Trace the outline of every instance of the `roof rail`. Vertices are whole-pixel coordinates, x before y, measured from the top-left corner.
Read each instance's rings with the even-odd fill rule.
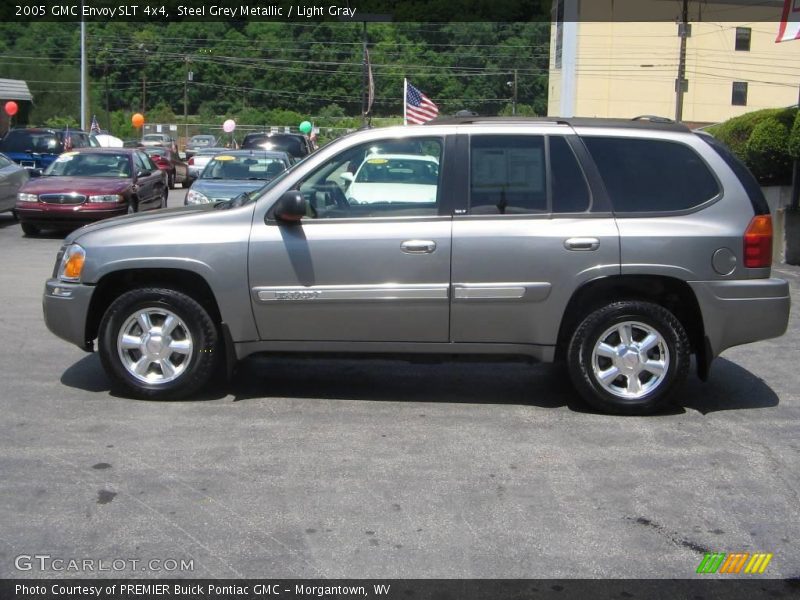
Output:
[[[661,116],[653,115],[640,115],[630,119],[633,121],[648,121],[656,123],[675,123],[675,121],[669,118]]]
[[[483,123],[488,124],[521,124],[525,123],[548,124],[569,124],[566,119],[555,117],[527,117],[505,116],[479,116],[450,116],[438,117],[432,120],[425,122],[424,125],[432,125],[473,124],[479,124]]]

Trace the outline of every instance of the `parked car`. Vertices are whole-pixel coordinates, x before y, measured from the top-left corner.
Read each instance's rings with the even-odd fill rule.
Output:
[[[389,203],[396,202],[406,203],[413,202],[421,202],[434,203],[436,198],[439,166],[438,160],[433,156],[398,154],[370,154],[360,166],[355,174],[345,171],[339,177],[345,182],[347,201],[351,204]]]
[[[188,159],[187,163],[189,170],[189,175],[192,180],[197,179],[203,171],[206,166],[215,155],[231,151],[223,147],[212,147],[198,150],[192,157]]]
[[[337,140],[268,183],[242,203],[215,203],[92,225],[67,236],[44,294],[44,319],[53,333],[91,352],[96,338],[102,363],[117,389],[144,398],[169,399],[190,395],[202,388],[223,360],[231,370],[237,360],[258,352],[316,356],[320,353],[517,356],[545,362],[565,361],[577,392],[595,407],[608,412],[643,414],[659,410],[675,397],[695,355],[698,375],[706,380],[713,359],[729,347],[782,335],[788,324],[790,301],[788,282],[771,276],[772,224],[765,197],[747,168],[720,142],[675,123],[587,119],[479,119],[449,119],[425,126],[362,130]],[[410,141],[441,163],[433,201],[349,203],[340,176],[352,162],[394,138]]]
[[[164,148],[145,147],[144,151],[153,160],[157,167],[166,173],[169,188],[174,189],[176,183],[180,183],[184,187],[191,183],[191,179],[189,175],[189,167],[185,162],[180,159],[177,153],[171,150]]]
[[[142,147],[161,147],[166,148],[176,153],[178,152],[176,140],[167,134],[156,133],[154,134],[147,134],[142,137],[141,141]]]
[[[255,191],[290,167],[290,158],[283,152],[258,151],[250,150],[225,151],[225,152],[212,157],[199,179],[194,182],[188,191],[184,201],[184,205],[199,204],[231,200],[243,193]]]
[[[186,146],[185,151],[186,160],[188,160],[200,150],[216,147],[217,145],[217,140],[215,136],[202,134],[198,135],[192,136]]]
[[[80,150],[63,153],[48,168],[41,177],[29,181],[18,191],[15,209],[25,235],[35,235],[44,227],[74,227],[110,217],[165,207],[168,193],[165,177],[144,152],[129,149],[109,148],[85,148]]]
[[[308,137],[302,134],[270,133],[250,133],[245,136],[242,143],[242,149],[259,149],[281,151],[286,152],[291,158],[294,163],[301,160],[313,152],[314,148]]]
[[[66,150],[78,149],[91,146],[89,135],[85,132],[78,130],[60,130],[48,128],[23,128],[10,130],[0,142],[0,152],[4,153],[10,159],[24,167],[32,169],[45,169],[62,153]]]
[[[4,155],[0,153],[0,212],[13,210],[16,200],[19,188],[28,181],[30,175],[28,170],[18,165]]]

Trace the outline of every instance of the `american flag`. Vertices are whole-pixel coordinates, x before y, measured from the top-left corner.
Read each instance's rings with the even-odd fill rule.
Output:
[[[436,104],[406,80],[405,109],[405,116],[408,124],[422,124],[437,117],[439,110]]]
[[[90,133],[93,134],[100,134],[101,130],[95,115],[93,115],[90,127]]]
[[[784,7],[777,38],[775,43],[796,40],[800,40],[800,0],[784,0]]]

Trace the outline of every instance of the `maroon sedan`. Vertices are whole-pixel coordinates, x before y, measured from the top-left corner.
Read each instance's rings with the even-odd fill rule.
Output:
[[[181,183],[182,187],[187,187],[191,182],[188,165],[180,159],[176,152],[166,148],[158,147],[146,147],[144,150],[159,168],[167,174],[168,185],[170,189],[174,189],[176,183]]]
[[[135,149],[117,148],[83,148],[79,150],[61,154],[48,168],[41,177],[31,179],[18,191],[15,209],[25,235],[35,235],[42,227],[74,227],[106,218],[146,210],[166,207],[168,191],[165,176],[144,152]]]

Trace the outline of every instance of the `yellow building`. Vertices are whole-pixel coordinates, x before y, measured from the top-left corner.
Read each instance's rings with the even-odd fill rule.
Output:
[[[573,116],[630,118],[639,115],[656,115],[675,118],[679,95],[676,91],[681,53],[680,31],[683,14],[682,0],[555,0],[551,37],[548,114],[552,116]],[[687,0],[687,30],[685,54],[685,79],[682,103],[682,121],[697,125],[719,122],[738,115],[760,109],[797,105],[800,88],[800,40],[775,44],[783,0],[773,0],[756,4],[739,0]],[[630,21],[637,17],[650,21]]]

